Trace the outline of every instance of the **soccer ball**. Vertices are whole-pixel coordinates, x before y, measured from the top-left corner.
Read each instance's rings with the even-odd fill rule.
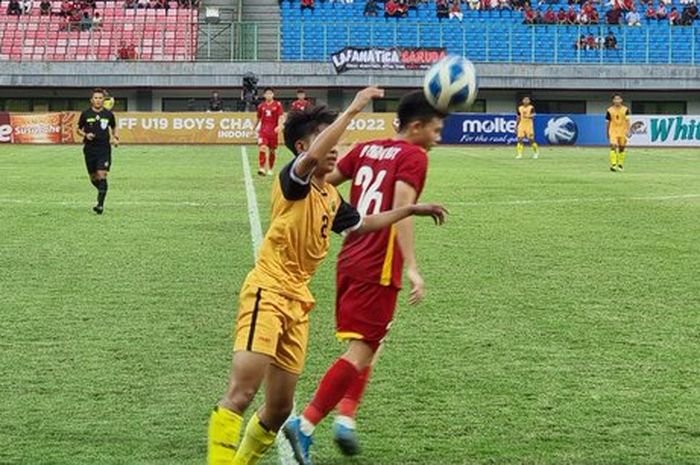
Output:
[[[432,106],[441,112],[448,113],[459,111],[467,111],[474,101],[478,93],[476,71],[472,62],[461,56],[447,56],[432,66],[425,75],[423,87],[425,96]]]
[[[547,122],[544,133],[550,144],[565,145],[575,145],[578,135],[578,128],[575,122],[567,116],[566,116],[552,118]]]

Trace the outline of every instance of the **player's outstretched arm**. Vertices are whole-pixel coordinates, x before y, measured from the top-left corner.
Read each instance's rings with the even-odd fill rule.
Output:
[[[301,160],[295,166],[295,175],[300,178],[305,179],[313,169],[318,165],[324,163],[329,154],[338,143],[344,132],[354,117],[358,114],[375,98],[380,98],[384,96],[384,91],[376,87],[367,87],[357,93],[353,101],[347,109],[330,125],[317,136]]]
[[[355,232],[360,234],[373,232],[385,228],[410,216],[431,216],[437,225],[443,225],[448,212],[442,205],[436,204],[415,204],[402,207],[377,214],[365,217],[362,224]]]

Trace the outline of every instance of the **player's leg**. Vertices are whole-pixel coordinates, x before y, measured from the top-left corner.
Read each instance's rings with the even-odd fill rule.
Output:
[[[293,408],[295,390],[298,378],[298,374],[287,371],[271,363],[268,368],[265,380],[266,391],[264,404],[251,418],[247,424],[243,438],[233,461],[233,465],[251,465],[257,463],[275,441],[277,433],[289,416]]]
[[[96,205],[93,209],[97,214],[102,214],[104,210],[104,205],[108,189],[108,183],[107,179],[110,161],[103,156],[98,163],[101,169],[98,169],[95,173],[95,184],[98,192]]]
[[[244,284],[240,294],[238,314],[235,331],[234,356],[229,385],[226,393],[212,413],[209,429],[209,465],[231,464],[236,453],[243,421],[241,416],[252,401],[277,353],[277,346],[282,329],[279,300],[283,298],[274,293]]]
[[[370,379],[372,371],[378,362],[383,345],[380,345],[374,355],[370,364],[366,366],[348,389],[339,403],[337,407],[337,415],[334,424],[349,428],[355,429],[355,418]]]
[[[268,355],[245,351],[239,351],[234,354],[228,388],[225,394],[213,411],[210,418],[208,437],[208,465],[230,465],[233,461],[238,447],[243,420],[243,414],[253,400],[273,359]]]
[[[524,146],[523,142],[524,136],[521,131],[522,130],[518,129],[517,139],[516,150],[516,159],[521,159],[523,155],[524,150]]]
[[[624,170],[624,166],[626,154],[626,145],[627,141],[625,136],[620,136],[618,142],[618,161],[617,163],[619,172]]]
[[[267,175],[272,176],[275,163],[276,159],[276,151],[278,144],[277,134],[273,139],[272,137],[268,139],[268,164]]]
[[[611,138],[610,153],[609,158],[610,170],[613,171],[617,171],[617,167],[618,159],[617,154],[618,149],[616,141],[612,136]]]
[[[268,161],[269,152],[269,148],[265,137],[261,135],[259,139],[258,148],[259,146],[259,162],[258,175],[262,176],[266,175],[266,168]]]
[[[533,130],[529,130],[528,135],[528,139],[530,142],[531,148],[533,152],[533,159],[537,159],[539,156],[539,148],[537,143],[536,143]]]

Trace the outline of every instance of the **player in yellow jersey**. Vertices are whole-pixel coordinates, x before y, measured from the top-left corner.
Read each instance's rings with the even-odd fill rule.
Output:
[[[284,135],[287,146],[297,157],[281,171],[272,188],[271,224],[265,236],[255,268],[248,275],[239,294],[239,308],[234,336],[234,352],[228,390],[211,414],[208,437],[208,464],[213,465],[247,465],[257,463],[274,441],[276,434],[291,412],[297,379],[303,368],[309,329],[308,312],[313,308],[315,301],[308,288],[311,278],[328,251],[330,232],[361,234],[379,230],[412,215],[433,217],[438,224],[442,224],[446,211],[440,205],[424,204],[407,206],[364,218],[349,204],[344,201],[334,186],[325,181],[325,176],[334,170],[337,157],[336,144],[353,118],[374,98],[383,96],[383,90],[371,87],[359,92],[348,109],[339,116],[324,107],[319,107],[292,113],[284,126]],[[264,380],[265,386],[264,403],[249,421],[241,440],[242,416],[251,403]]]
[[[628,136],[630,115],[629,109],[623,105],[623,97],[619,94],[614,94],[612,100],[612,106],[608,108],[606,115],[607,125],[607,132],[610,143],[610,170],[614,172],[617,171],[623,171],[626,153],[627,135]]]
[[[524,145],[523,140],[527,139],[529,142],[533,151],[533,159],[537,159],[539,155],[538,145],[535,141],[534,136],[534,122],[535,110],[530,98],[526,96],[522,99],[521,104],[517,110],[517,132],[516,159],[521,159],[524,151]]]

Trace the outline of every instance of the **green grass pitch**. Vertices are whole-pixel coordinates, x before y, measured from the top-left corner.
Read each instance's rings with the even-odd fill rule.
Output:
[[[436,229],[429,220],[417,220],[417,245],[420,265],[429,288],[426,302],[410,309],[402,293],[399,313],[359,417],[364,454],[356,460],[344,460],[332,446],[328,422],[318,430],[316,464],[513,464],[586,465],[697,464],[700,460],[700,160],[698,150],[630,149],[625,174],[607,171],[607,149],[544,148],[541,159],[515,161],[513,148],[442,148],[432,151],[429,179],[422,199],[442,202],[452,211],[446,226]],[[86,178],[79,146],[1,146],[0,157],[0,463],[29,465],[120,464],[204,464],[208,412],[223,392],[228,372],[237,292],[253,260],[240,147],[129,146],[116,149],[105,215],[91,214],[95,191]],[[298,401],[308,400],[322,372],[343,348],[333,337],[334,260],[342,239],[338,238],[311,286],[317,297],[307,368],[300,382]],[[267,222],[270,179],[254,179],[264,229]]]

